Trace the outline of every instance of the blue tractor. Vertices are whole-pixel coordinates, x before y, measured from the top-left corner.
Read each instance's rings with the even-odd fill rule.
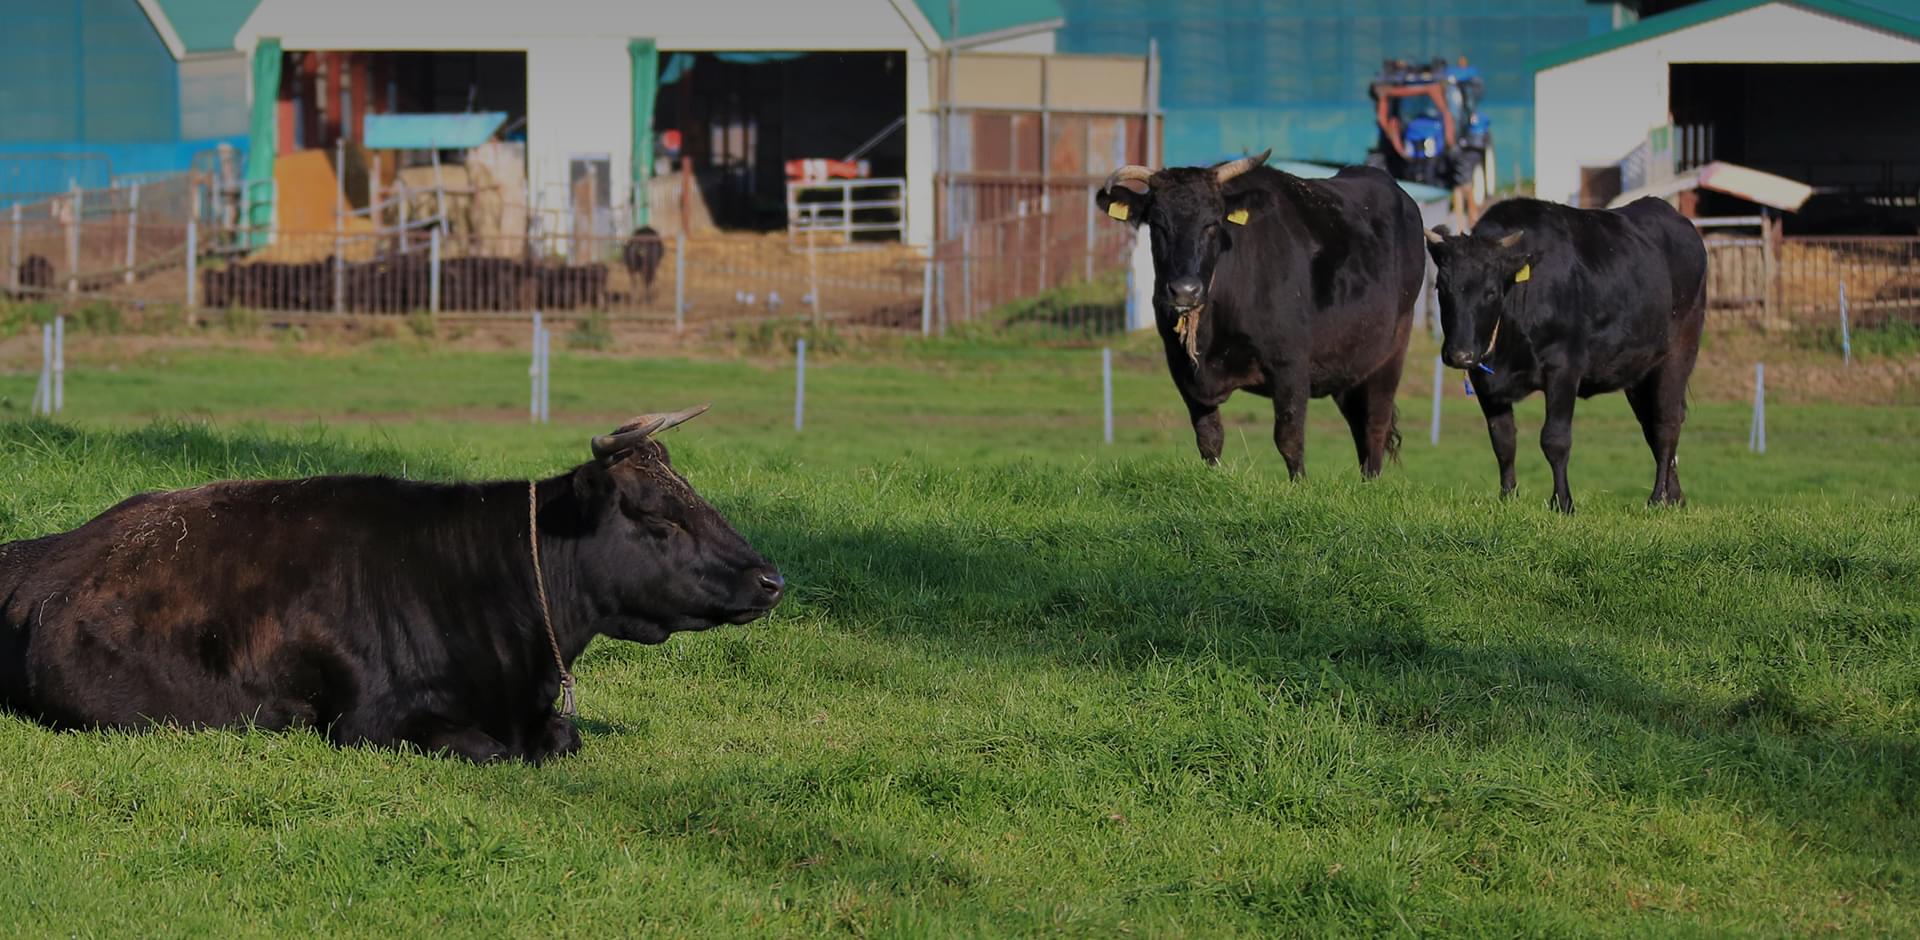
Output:
[[[1389,59],[1369,88],[1375,105],[1378,140],[1366,163],[1385,169],[1397,179],[1441,187],[1455,192],[1455,209],[1472,219],[1495,190],[1493,141],[1489,119],[1479,110],[1484,87],[1479,71],[1462,58],[1452,65],[1439,58],[1423,65]]]

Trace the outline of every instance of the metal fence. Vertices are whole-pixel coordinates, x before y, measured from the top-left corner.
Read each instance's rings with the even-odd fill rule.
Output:
[[[193,174],[139,186],[87,191],[9,207],[0,228],[7,295],[70,302],[91,300],[312,314],[451,314],[600,313],[684,328],[798,317],[937,334],[961,323],[1081,335],[1122,329],[1124,266],[1132,242],[1129,230],[1094,215],[1090,188],[1063,184],[1025,204],[1008,201],[1009,217],[975,225],[931,252],[887,241],[851,244],[846,232],[717,233],[615,236],[535,226],[523,234],[491,236],[449,230],[444,224],[391,227],[343,224],[324,231],[273,232],[245,227],[246,210],[225,211],[209,175]]]
[[[1731,237],[1708,237],[1710,323],[1740,323],[1765,329],[1787,329],[1837,324],[1844,302],[1853,327],[1871,329],[1894,321],[1920,324],[1920,237]]]

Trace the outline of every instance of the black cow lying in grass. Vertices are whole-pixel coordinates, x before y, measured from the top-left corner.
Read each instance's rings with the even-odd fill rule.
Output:
[[[1155,282],[1153,305],[1172,377],[1190,413],[1201,457],[1217,463],[1224,435],[1217,408],[1238,388],[1271,398],[1275,413],[1274,440],[1293,477],[1303,475],[1306,408],[1310,397],[1333,396],[1350,427],[1363,476],[1375,477],[1399,443],[1394,402],[1424,270],[1418,208],[1390,177],[1379,170],[1349,166],[1330,179],[1307,180],[1263,166],[1264,154],[1214,166],[1161,169],[1127,165],[1114,172],[1096,196],[1101,207],[1117,220],[1150,225]]]
[[[1511,405],[1537,390],[1545,391],[1547,416],[1540,443],[1554,473],[1553,507],[1565,512],[1574,511],[1567,476],[1574,399],[1624,389],[1656,462],[1651,504],[1680,504],[1683,496],[1677,472],[1676,446],[1686,410],[1684,393],[1697,356],[1705,314],[1707,261],[1704,245],[1693,225],[1665,202],[1647,197],[1618,210],[1584,210],[1532,199],[1507,200],[1486,210],[1470,236],[1449,236],[1444,229],[1428,233],[1429,249],[1438,267],[1445,362],[1467,371],[1485,416],[1499,468],[1503,497],[1514,491],[1515,428]]]
[[[429,484],[369,476],[216,483],[185,490],[134,496],[72,532],[0,545],[0,705],[60,728],[138,728],[156,720],[195,726],[317,727],[338,744],[412,745],[484,762],[514,757],[536,762],[574,752],[581,740],[555,696],[572,703],[569,665],[596,635],[656,644],[675,632],[751,622],[781,601],[784,579],[675,471],[655,435],[703,409],[643,417],[593,441],[594,460],[538,483]]]

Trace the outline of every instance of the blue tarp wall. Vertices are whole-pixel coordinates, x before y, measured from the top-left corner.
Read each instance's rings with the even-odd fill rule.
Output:
[[[1146,52],[1149,37],[1156,39],[1162,60],[1160,101],[1165,113],[1166,163],[1198,164],[1273,147],[1274,157],[1338,164],[1361,162],[1377,134],[1367,88],[1385,58],[1467,57],[1486,76],[1486,111],[1493,122],[1500,181],[1532,176],[1532,73],[1524,67],[1527,57],[1614,29],[1617,5],[1576,0],[1369,0],[1334,4],[1320,0],[1062,0],[1069,22],[1058,38],[1060,51],[1138,55]]]

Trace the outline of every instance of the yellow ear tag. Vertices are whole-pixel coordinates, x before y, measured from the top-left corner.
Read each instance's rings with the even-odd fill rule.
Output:
[[[1531,277],[1531,268],[1529,263],[1517,272],[1514,278],[1514,283],[1523,283],[1529,281]]]
[[[1243,208],[1230,211],[1226,217],[1230,223],[1238,225],[1245,225],[1249,217],[1249,211]]]
[[[1129,208],[1127,204],[1119,201],[1112,201],[1107,208],[1107,214],[1112,218],[1116,220],[1125,221],[1129,218]]]

